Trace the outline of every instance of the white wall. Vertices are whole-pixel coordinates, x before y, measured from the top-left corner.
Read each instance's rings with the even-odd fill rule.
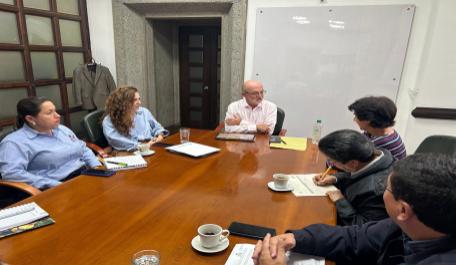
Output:
[[[420,107],[433,107],[456,108],[456,36],[454,33],[456,26],[456,16],[453,14],[456,9],[456,1],[452,0],[440,0],[433,11],[432,16],[429,22],[429,31],[422,59],[420,63],[420,71],[417,77],[416,88],[417,95],[412,105]],[[409,146],[416,147],[426,136],[436,134],[452,135],[456,137],[456,121],[444,120],[418,119],[412,117],[407,120],[406,134],[404,135],[408,142]]]
[[[112,0],[87,0],[87,5],[88,19],[92,56],[97,62],[109,68],[112,75],[117,84],[115,53],[113,23]]]
[[[451,134],[456,135],[456,121],[446,121],[415,119],[409,114],[415,106],[423,106],[456,108],[456,97],[455,88],[456,80],[450,80],[456,74],[456,36],[449,32],[456,27],[456,18],[450,11],[456,9],[456,1],[452,0],[333,0],[328,0],[322,3],[318,0],[249,0],[247,22],[247,36],[245,70],[245,79],[252,78],[253,53],[255,30],[255,10],[259,7],[286,6],[315,6],[393,4],[415,4],[416,8],[404,69],[397,99],[398,111],[396,128],[403,137],[409,153],[413,153],[417,146],[427,135],[436,134]]]
[[[409,153],[413,153],[419,143],[428,135],[439,134],[456,135],[456,121],[417,119],[413,118],[410,113],[416,106],[456,108],[456,36],[453,31],[456,26],[456,17],[452,13],[456,8],[456,1],[452,0],[327,0],[322,4],[317,0],[248,0],[246,59],[245,64],[245,78],[251,77],[253,54],[253,45],[255,18],[255,8],[262,6],[304,6],[337,5],[397,4],[415,4],[416,8],[409,45],[397,101],[398,109],[397,123],[396,127],[404,139]],[[88,0],[87,4],[93,57],[110,69],[115,79],[116,75],[112,11],[112,5],[111,0]]]

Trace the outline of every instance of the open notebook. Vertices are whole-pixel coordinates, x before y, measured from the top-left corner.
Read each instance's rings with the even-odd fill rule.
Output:
[[[103,162],[107,169],[114,170],[125,170],[134,168],[138,168],[147,167],[147,163],[141,155],[131,155],[127,156],[123,156],[104,158]]]
[[[189,142],[181,144],[172,146],[165,148],[169,151],[179,153],[193,157],[198,158],[196,157],[201,157],[206,155],[220,151],[220,149],[205,145],[193,142]]]

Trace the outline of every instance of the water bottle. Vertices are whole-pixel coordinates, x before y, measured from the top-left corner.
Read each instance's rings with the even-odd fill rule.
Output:
[[[312,143],[314,144],[318,144],[319,141],[321,136],[322,128],[322,124],[321,120],[317,120],[315,124],[313,125],[312,136]]]

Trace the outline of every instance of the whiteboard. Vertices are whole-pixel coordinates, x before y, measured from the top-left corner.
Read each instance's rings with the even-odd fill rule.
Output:
[[[318,119],[323,120],[323,136],[337,129],[357,128],[353,121],[353,115],[346,107],[359,98],[370,95],[384,95],[395,101],[397,95],[415,8],[413,5],[373,5],[371,6],[280,7],[257,8],[256,17],[252,76],[246,78],[259,80],[264,83],[264,88],[267,92],[266,98],[285,110],[286,115],[284,126],[288,131],[287,136],[310,136],[313,123]]]

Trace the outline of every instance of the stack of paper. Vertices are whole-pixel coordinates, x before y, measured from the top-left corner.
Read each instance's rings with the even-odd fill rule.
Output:
[[[205,145],[193,142],[188,142],[182,144],[176,145],[169,147],[165,148],[169,151],[179,153],[193,157],[198,158],[196,157],[201,157],[206,155],[220,151],[220,149]]]

